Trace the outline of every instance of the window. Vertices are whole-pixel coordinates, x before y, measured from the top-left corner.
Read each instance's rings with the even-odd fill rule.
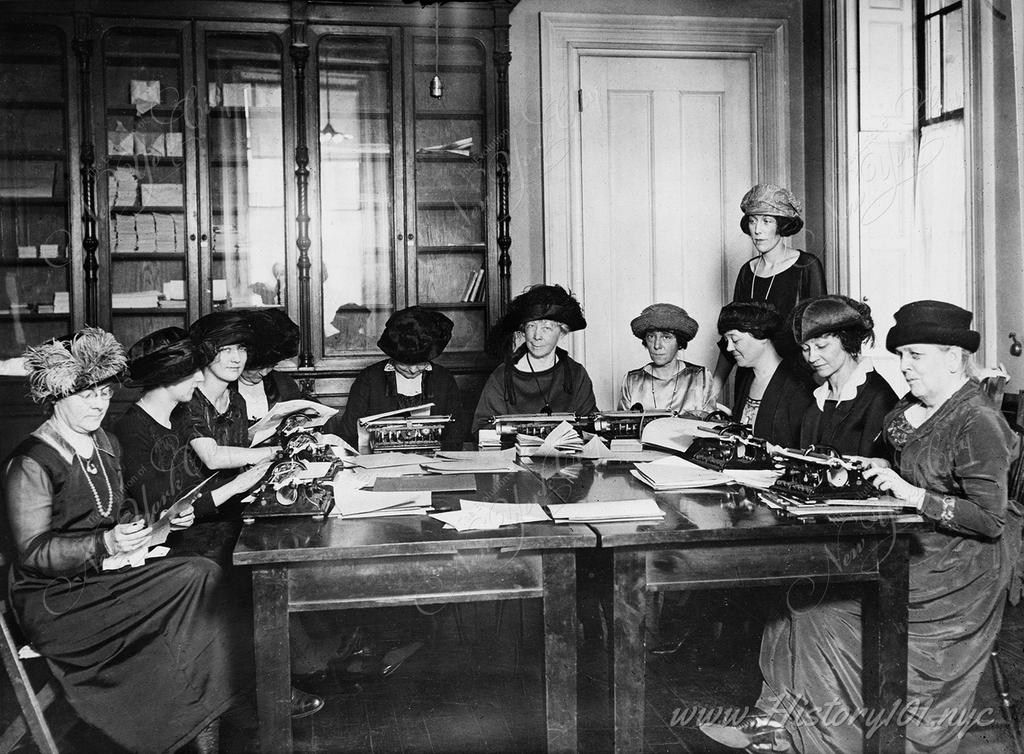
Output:
[[[963,29],[963,0],[918,0],[918,25],[917,32],[919,85],[922,96],[920,106],[920,126],[924,127],[938,122],[955,118],[962,118],[964,102]]]

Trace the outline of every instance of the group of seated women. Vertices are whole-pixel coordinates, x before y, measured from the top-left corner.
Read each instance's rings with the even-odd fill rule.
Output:
[[[2,467],[6,510],[16,552],[10,582],[10,599],[26,636],[49,660],[78,714],[130,751],[170,751],[194,739],[206,750],[217,720],[252,684],[238,655],[251,652],[234,617],[237,581],[229,577],[231,545],[239,527],[239,497],[262,477],[275,450],[249,447],[246,427],[279,400],[300,395],[294,383],[272,367],[297,352],[298,328],[279,311],[228,310],[207,314],[186,331],[170,327],[148,335],[125,352],[112,336],[94,327],[31,349],[26,355],[33,397],[53,411]],[[651,360],[623,376],[617,409],[666,410],[703,417],[715,409],[732,368],[737,367],[730,412],[759,437],[790,448],[824,444],[863,461],[867,479],[920,513],[935,529],[916,534],[911,548],[907,751],[953,751],[963,731],[943,722],[949,710],[968,709],[1001,620],[1003,599],[1021,535],[1007,498],[1007,471],[1018,450],[1016,436],[971,375],[970,356],[980,345],[970,312],[949,303],[920,300],[899,309],[885,347],[896,355],[910,392],[901,400],[863,354],[874,340],[874,322],[867,304],[826,292],[821,264],[814,256],[789,248],[784,240],[801,229],[800,205],[788,190],[767,183],[753,187],[741,201],[742,225],[757,254],[741,268],[732,300],[718,314],[719,356],[712,370],[679,357],[700,326],[676,303],[653,303],[629,323]],[[414,306],[392,314],[377,345],[387,357],[361,371],[352,387],[346,410],[326,427],[356,447],[364,416],[429,403],[433,413],[455,417],[442,438],[444,448],[459,448],[499,414],[567,412],[586,416],[598,408],[588,370],[559,346],[564,335],[587,327],[580,301],[559,285],[535,285],[514,299],[491,335],[500,362],[484,383],[471,423],[462,423],[462,396],[453,375],[436,361],[450,340],[454,323],[438,311]],[[784,615],[768,624],[762,639],[763,688],[755,713],[735,726],[703,725],[704,732],[724,744],[753,751],[859,751],[863,733],[860,601],[857,591],[834,585],[808,596],[792,595]],[[172,518],[171,555],[136,568],[104,569],[109,558],[134,552],[148,540],[155,517],[185,491],[215,473],[194,505]],[[102,429],[114,382],[125,373],[142,395],[107,432]],[[324,705],[322,699],[294,691],[294,715],[312,714]],[[322,661],[338,648],[312,641],[292,653]],[[828,704],[850,711],[841,721],[819,712]]]

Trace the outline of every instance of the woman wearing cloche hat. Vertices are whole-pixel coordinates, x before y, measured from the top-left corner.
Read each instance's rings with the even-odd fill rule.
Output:
[[[710,377],[705,367],[684,361],[677,354],[691,341],[698,331],[698,323],[682,308],[670,303],[655,303],[645,308],[630,324],[633,335],[643,343],[651,358],[650,363],[626,373],[622,383],[619,405],[619,410],[628,410],[635,407],[646,409],[667,409],[676,413],[687,412],[703,414],[712,409],[714,402],[710,392]]]
[[[886,339],[887,348],[897,354],[910,391],[883,419],[883,438],[894,463],[875,458],[864,476],[935,526],[913,535],[909,579],[907,700],[906,751],[955,752],[961,737],[964,711],[974,709],[974,694],[1000,627],[1008,583],[1021,543],[1018,503],[1008,500],[1008,470],[1019,449],[1016,435],[970,373],[969,357],[979,346],[980,334],[970,328],[972,312],[941,301],[916,301],[900,308]],[[765,685],[758,707],[766,712],[789,693],[801,694],[811,709],[833,708],[832,720],[857,720],[855,711],[864,709],[861,691],[862,664],[861,603],[857,595],[841,600],[826,599],[790,616],[775,645],[761,645]],[[780,720],[763,713],[738,726],[703,728],[719,740],[779,743],[788,736],[799,751],[861,751],[863,731],[861,724],[826,724],[826,717]]]
[[[432,415],[451,415],[457,419],[444,429],[441,439],[442,448],[448,450],[461,449],[464,433],[464,422],[459,419],[461,400],[460,391],[451,372],[435,361],[449,344],[455,323],[441,312],[418,306],[412,306],[394,313],[387,321],[376,346],[388,357],[365,368],[354,380],[343,416],[328,422],[327,429],[338,434],[353,447],[358,447],[358,422],[362,417],[433,402]]]
[[[802,204],[788,189],[771,183],[756,184],[745,194],[740,203],[741,212],[740,229],[751,238],[754,257],[742,265],[736,280],[732,300],[736,302],[767,301],[773,305],[785,322],[799,300],[827,294],[822,264],[815,255],[789,246],[786,239],[803,229]],[[716,395],[724,384],[734,364],[723,340],[719,342],[720,354],[715,368],[713,390]],[[782,331],[774,341],[777,352],[792,365],[799,365],[799,350],[786,331]]]
[[[559,285],[538,284],[527,289],[512,301],[506,314],[494,329],[490,338],[492,349],[500,351],[505,357],[485,383],[473,419],[473,432],[488,425],[493,416],[515,413],[556,413],[565,412],[585,415],[597,410],[592,383],[584,367],[570,357],[558,344],[562,337],[570,332],[584,329],[587,324],[579,303],[574,296]]]

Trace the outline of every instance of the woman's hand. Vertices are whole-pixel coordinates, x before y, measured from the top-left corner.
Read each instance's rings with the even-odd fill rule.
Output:
[[[133,552],[146,545],[152,533],[152,528],[146,525],[144,521],[140,519],[132,523],[126,524],[118,524],[104,533],[104,542],[107,550],[110,555]]]
[[[891,465],[890,462],[883,458],[852,455],[847,457],[847,458],[856,462],[864,469],[890,469]]]
[[[896,498],[911,503],[917,510],[921,509],[925,492],[924,488],[916,487],[905,480],[892,468],[872,467],[864,471],[863,476],[873,484],[877,489],[888,492]]]
[[[259,482],[264,476],[271,465],[271,461],[266,461],[253,466],[236,476],[229,484],[231,488],[232,496],[238,495],[247,492]]]
[[[193,525],[195,518],[194,507],[190,505],[185,508],[176,516],[170,520],[170,530],[175,531],[185,529]]]

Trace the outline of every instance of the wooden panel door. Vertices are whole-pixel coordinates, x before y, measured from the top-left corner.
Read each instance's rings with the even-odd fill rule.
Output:
[[[755,178],[751,107],[751,72],[747,60],[731,58],[595,57],[581,58],[584,289],[578,291],[589,323],[583,337],[582,357],[594,382],[599,408],[615,408],[623,373],[649,361],[644,345],[630,333],[629,322],[648,304],[665,301],[684,307],[700,324],[699,332],[682,357],[713,368],[717,353],[717,317],[723,303],[729,302],[739,266],[749,258],[749,241],[739,228],[739,200]]]

